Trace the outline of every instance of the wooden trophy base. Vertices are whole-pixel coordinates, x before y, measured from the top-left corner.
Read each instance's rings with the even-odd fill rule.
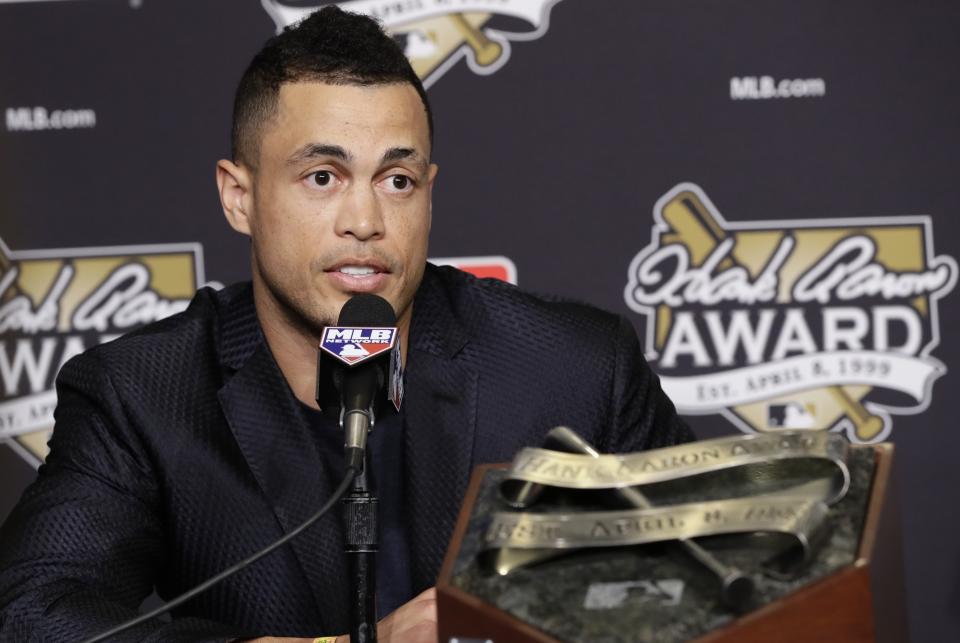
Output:
[[[898,507],[891,481],[893,445],[882,444],[869,447],[852,447],[867,455],[872,451],[872,476],[865,479],[862,501],[866,506],[853,561],[737,618],[727,615],[718,625],[689,638],[679,638],[667,631],[669,627],[652,630],[627,621],[611,640],[626,642],[692,640],[701,643],[808,643],[812,641],[847,643],[886,641],[899,643],[908,641],[903,595],[903,579]],[[465,537],[469,539],[476,506],[483,489],[490,486],[487,476],[499,473],[506,465],[482,465],[475,470],[437,583],[440,643],[551,643],[589,641],[594,636],[580,632],[559,614],[545,616],[542,603],[524,620],[494,605],[490,596],[485,599],[465,590],[463,580],[456,578],[470,562],[462,551]],[[567,622],[564,636],[549,633],[535,623],[539,617],[551,625]],[[515,591],[537,591],[535,583],[528,583]],[[624,616],[610,609],[603,618],[614,619]]]

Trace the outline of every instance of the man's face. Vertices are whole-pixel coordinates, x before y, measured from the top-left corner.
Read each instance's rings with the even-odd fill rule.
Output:
[[[430,146],[425,110],[417,92],[408,84],[361,86],[301,82],[281,86],[277,115],[262,130],[257,168],[253,172],[246,217],[252,242],[254,280],[258,298],[266,297],[265,310],[316,333],[322,326],[335,322],[343,303],[356,293],[375,293],[391,303],[402,326],[408,325],[412,300],[423,275],[431,220],[431,190],[437,167],[429,164]]]

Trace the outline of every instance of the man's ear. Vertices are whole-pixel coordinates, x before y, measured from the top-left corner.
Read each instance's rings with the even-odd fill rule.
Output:
[[[216,166],[216,178],[220,198],[225,217],[232,228],[240,233],[250,236],[253,195],[252,194],[252,174],[248,168],[237,164],[229,160],[221,159]]]

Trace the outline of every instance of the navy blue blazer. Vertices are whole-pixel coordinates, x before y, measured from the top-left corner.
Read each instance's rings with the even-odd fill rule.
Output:
[[[249,284],[199,292],[185,312],[89,351],[66,364],[59,377],[56,425],[47,460],[0,532],[0,641],[77,640],[130,618],[153,589],[169,600],[283,535],[313,513],[332,492],[302,406],[295,399],[262,337]],[[429,266],[415,300],[406,375],[405,486],[413,589],[418,592],[434,584],[472,468],[479,463],[508,461],[522,446],[539,445],[550,427],[570,425],[604,451],[632,451],[692,439],[643,358],[634,330],[625,319],[581,304],[537,298],[499,281],[477,279],[454,269]],[[333,512],[295,541],[176,610],[171,621],[146,624],[123,640],[220,640],[264,635],[313,636],[346,632],[348,620],[339,512]]]

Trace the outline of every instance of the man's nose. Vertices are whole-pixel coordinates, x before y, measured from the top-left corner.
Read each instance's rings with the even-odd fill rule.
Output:
[[[379,238],[384,235],[385,229],[380,203],[377,198],[373,186],[355,186],[349,192],[336,219],[336,235],[341,236],[351,236],[360,241],[365,241]]]

